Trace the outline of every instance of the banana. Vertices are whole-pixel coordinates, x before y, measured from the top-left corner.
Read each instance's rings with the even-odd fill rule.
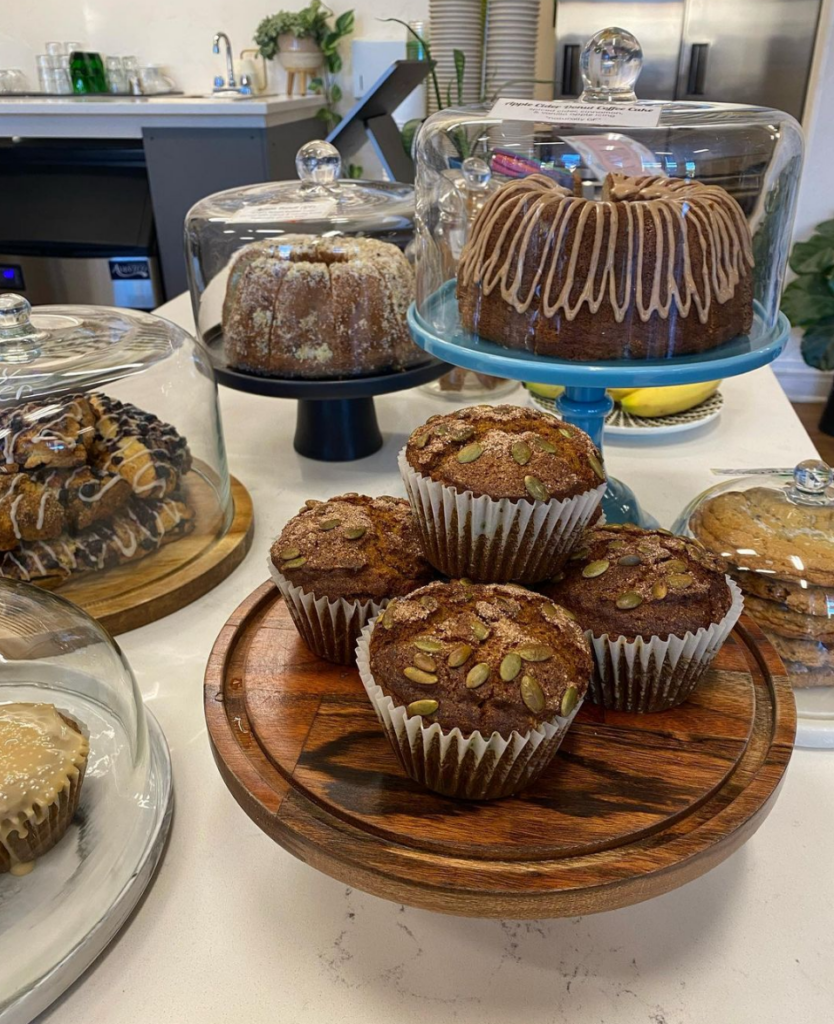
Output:
[[[685,411],[700,404],[713,395],[721,384],[720,380],[696,384],[667,387],[643,388],[634,391],[623,398],[620,403],[622,408],[632,415],[651,418],[671,415]]]
[[[526,383],[525,387],[538,396],[552,399],[557,397],[563,393],[565,389],[563,386],[555,385],[549,385],[533,383]]]
[[[634,388],[610,388],[607,389],[610,396],[615,402],[620,402],[624,398],[638,390]]]

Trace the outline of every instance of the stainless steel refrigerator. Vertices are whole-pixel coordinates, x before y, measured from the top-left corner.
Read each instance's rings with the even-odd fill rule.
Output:
[[[801,118],[820,12],[821,0],[557,0],[555,7],[556,56],[555,61],[555,97],[577,96],[582,90],[578,56],[584,43],[600,29],[614,24],[631,32],[639,39],[644,51],[644,67],[636,88],[639,98],[700,99],[771,106]]]

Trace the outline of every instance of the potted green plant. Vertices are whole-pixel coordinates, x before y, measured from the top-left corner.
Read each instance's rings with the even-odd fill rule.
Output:
[[[834,219],[818,225],[810,239],[795,244],[791,253],[789,264],[796,277],[786,288],[782,297],[781,307],[793,326],[803,329],[801,349],[804,360],[811,366],[822,371],[834,371]],[[822,432],[834,435],[834,382],[820,425]]]
[[[342,60],[339,50],[339,43],[354,30],[354,11],[346,11],[331,24],[333,12],[319,0],[311,0],[308,6],[299,11],[281,11],[262,20],[258,26],[254,38],[261,54],[267,59],[279,58],[288,75],[288,92],[292,92],[295,74],[301,75],[301,92],[306,93],[309,75],[309,88],[323,96],[324,104],[316,115],[330,131],[340,119],[335,107],[342,98],[342,91],[335,77],[342,68]],[[323,67],[322,75],[313,76],[313,72]]]

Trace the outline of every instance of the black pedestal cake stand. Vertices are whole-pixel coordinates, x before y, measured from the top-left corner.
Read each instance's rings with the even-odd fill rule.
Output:
[[[298,399],[298,407],[294,443],[295,451],[306,457],[322,461],[350,461],[371,455],[382,447],[383,439],[377,420],[373,397],[403,390],[433,381],[452,369],[448,364],[432,357],[410,369],[371,376],[337,380],[309,380],[268,377],[230,367],[226,361],[222,331],[218,328],[207,337],[207,345],[216,378],[221,385],[240,391],[272,397]]]

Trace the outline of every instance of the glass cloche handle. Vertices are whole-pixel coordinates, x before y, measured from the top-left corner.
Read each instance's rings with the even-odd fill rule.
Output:
[[[642,47],[635,36],[622,28],[610,27],[599,31],[590,39],[581,52],[579,64],[584,88],[579,100],[587,102],[636,102],[634,87],[642,69],[643,57]]]
[[[7,293],[0,296],[0,363],[25,363],[37,358],[41,353],[41,348],[45,335],[31,323],[31,306],[27,299],[17,294]]]
[[[815,505],[823,505],[834,504],[834,492],[830,489],[834,488],[834,470],[821,460],[811,459],[799,463],[795,468],[793,482],[788,491],[789,497],[798,504]]]
[[[332,195],[340,193],[339,180],[341,173],[341,158],[339,152],[332,144],[319,140],[314,140],[301,147],[296,156],[296,168],[303,191],[320,194],[324,193]]]

